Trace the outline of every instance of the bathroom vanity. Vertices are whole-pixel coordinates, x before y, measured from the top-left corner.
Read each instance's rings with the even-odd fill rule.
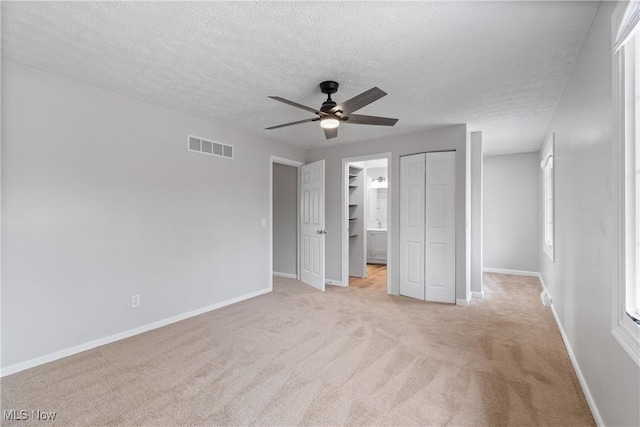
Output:
[[[387,264],[387,230],[385,229],[367,228],[367,263],[374,264]]]

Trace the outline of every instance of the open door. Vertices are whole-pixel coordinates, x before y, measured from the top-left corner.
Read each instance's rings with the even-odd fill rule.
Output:
[[[301,211],[301,281],[321,291],[325,291],[325,164],[324,159],[301,167],[301,182],[300,189]]]

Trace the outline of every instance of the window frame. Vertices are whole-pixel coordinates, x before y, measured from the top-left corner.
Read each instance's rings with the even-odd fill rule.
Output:
[[[617,267],[613,269],[612,310],[612,334],[636,364],[640,367],[640,325],[636,324],[628,312],[629,302],[640,291],[637,278],[640,273],[640,263],[637,256],[635,245],[640,242],[638,212],[640,208],[640,186],[633,176],[640,167],[640,159],[637,155],[640,126],[639,106],[640,83],[638,79],[640,63],[640,34],[629,29],[637,26],[637,13],[635,23],[628,19],[627,7],[638,7],[637,2],[621,2],[612,14],[613,126],[613,164],[615,192],[617,196],[617,217],[618,245],[616,253]],[[632,97],[636,102],[629,102],[629,91],[633,92]],[[627,268],[631,262],[633,267]],[[635,184],[628,185],[629,181]]]
[[[544,251],[551,261],[555,261],[555,183],[554,160],[555,135],[553,132],[544,144],[542,151],[542,158],[541,165],[543,181],[543,207],[542,246]]]

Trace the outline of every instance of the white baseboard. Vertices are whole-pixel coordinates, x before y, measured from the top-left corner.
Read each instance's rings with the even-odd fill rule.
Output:
[[[485,295],[484,291],[479,291],[481,292],[471,292],[472,299],[473,298],[483,299]]]
[[[205,307],[171,317],[139,327],[122,332],[65,349],[57,351],[53,353],[8,366],[1,370],[0,377],[4,377],[27,369],[60,359],[107,344],[127,338],[174,323],[245,300],[253,298],[272,291],[269,287],[255,292],[250,293]]]
[[[552,303],[552,295],[546,286],[546,284],[541,274],[539,273],[538,272],[538,277],[543,289],[540,295],[540,297],[542,304],[546,307],[550,307]]]
[[[346,285],[344,285],[341,280],[326,279],[325,282],[328,285],[344,287],[348,286]]]
[[[534,277],[539,277],[539,273],[537,272],[528,271],[514,270],[494,268],[483,267],[483,272],[492,273],[505,274],[525,276]]]
[[[565,346],[569,355],[570,360],[577,375],[580,384],[595,421],[598,426],[603,426],[605,425],[599,412],[594,399],[590,392],[589,388],[584,377],[567,337],[565,333],[554,306],[551,304],[551,309]]]
[[[288,273],[276,272],[275,271],[271,273],[275,276],[286,278],[295,279],[297,279],[297,275]]]
[[[471,301],[472,295],[470,292],[466,299],[456,299],[456,305],[461,306],[467,306],[469,305]]]
[[[538,277],[542,286],[543,290],[544,291],[548,291],[546,284],[541,273],[538,273]]]

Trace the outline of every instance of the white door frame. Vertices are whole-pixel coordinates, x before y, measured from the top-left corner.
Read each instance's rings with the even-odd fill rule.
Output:
[[[346,183],[348,175],[348,167],[349,163],[380,159],[387,159],[387,165],[388,169],[387,174],[388,187],[387,192],[387,293],[391,294],[393,276],[393,257],[391,253],[392,231],[392,171],[392,152],[382,153],[343,158],[342,163],[341,192],[342,196],[341,200],[342,248],[341,286],[345,287],[349,287],[349,247],[348,214],[349,196]],[[366,252],[367,245],[365,232],[364,248]]]
[[[269,162],[269,252],[269,270],[270,272],[268,281],[270,291],[273,291],[273,164],[276,163],[296,167],[297,171],[297,187],[299,191],[300,183],[300,168],[305,163],[271,155]],[[300,280],[300,238],[299,234],[300,226],[300,199],[299,192],[297,190],[296,199],[296,243],[297,247],[296,256],[296,276],[297,280]]]

